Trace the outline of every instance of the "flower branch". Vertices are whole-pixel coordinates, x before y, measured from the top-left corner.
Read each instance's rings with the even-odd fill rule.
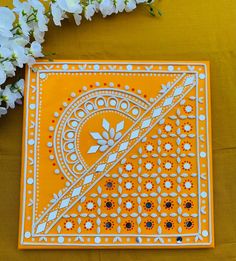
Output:
[[[104,17],[121,12],[130,12],[134,10],[138,4],[143,3],[149,6],[151,15],[154,15],[154,10],[152,6],[152,0],[87,0],[83,1],[77,0],[52,0],[49,4],[49,10],[45,10],[44,5],[38,0],[27,0],[22,2],[19,0],[13,0],[14,7],[12,10],[6,7],[0,7],[0,95],[0,116],[6,113],[8,108],[14,108],[23,95],[23,80],[19,81],[13,85],[8,85],[3,88],[1,86],[5,85],[7,78],[15,76],[16,68],[22,68],[26,64],[31,65],[36,62],[34,58],[43,57],[42,46],[45,33],[48,29],[49,20],[52,19],[55,25],[61,26],[61,22],[71,14],[74,18],[76,24],[80,25],[83,16],[87,20],[91,20],[95,13],[100,12]]]

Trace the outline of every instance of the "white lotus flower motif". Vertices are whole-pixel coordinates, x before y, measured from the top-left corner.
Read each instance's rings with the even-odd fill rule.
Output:
[[[99,151],[104,152],[110,147],[112,147],[115,143],[115,142],[119,140],[122,136],[121,130],[125,129],[124,128],[124,121],[117,123],[116,128],[112,128],[110,127],[110,123],[105,119],[103,119],[102,126],[104,130],[101,134],[97,132],[90,132],[90,133],[93,138],[93,139],[97,141],[97,145],[93,146],[90,147],[88,151],[89,154],[96,153],[99,149]]]

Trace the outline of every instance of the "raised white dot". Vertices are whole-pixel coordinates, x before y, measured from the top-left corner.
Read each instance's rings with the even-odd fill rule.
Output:
[[[63,243],[64,242],[64,238],[65,237],[62,236],[58,237],[58,241],[59,243]]]
[[[28,143],[29,145],[33,145],[34,144],[34,140],[32,139],[30,139],[29,141],[28,139]]]
[[[132,165],[131,164],[127,164],[125,167],[125,168],[127,171],[131,171],[132,169]]]
[[[63,64],[62,67],[63,70],[67,70],[69,66],[67,65],[69,64]]]
[[[83,167],[81,164],[78,164],[76,167],[77,170],[80,171],[84,168]]]
[[[171,170],[172,164],[170,162],[166,162],[165,164],[165,168],[169,170],[170,168]]]
[[[50,126],[49,129],[49,131],[53,131],[54,129],[54,127]]]
[[[58,111],[57,113],[56,111],[54,114],[55,117],[58,117],[59,115]]]
[[[186,189],[190,189],[192,186],[191,182],[187,181],[186,183],[185,181],[185,187]]]
[[[206,198],[207,197],[207,193],[206,192],[202,192],[201,195],[202,198]]]
[[[51,160],[55,159],[54,158],[54,155],[50,155],[49,158]]]
[[[70,150],[74,148],[74,144],[72,143],[70,143],[66,146],[68,146],[68,150],[69,148]]]
[[[170,181],[166,181],[165,184],[165,186],[167,189],[171,188],[172,184]]]
[[[130,202],[126,202],[126,207],[127,209],[131,209],[132,207],[132,203]]]
[[[187,123],[184,127],[185,132],[186,131],[190,131],[191,130],[191,126],[188,124]]]
[[[99,70],[99,68],[100,68],[98,64],[97,64],[95,65],[94,66],[94,70]]]
[[[184,168],[185,170],[189,170],[191,167],[190,163],[186,162],[185,164],[184,162]]]
[[[46,78],[46,74],[44,73],[40,73],[40,77],[41,79],[45,79]]]
[[[137,114],[138,116],[139,110],[137,109],[133,109],[132,112],[132,114],[136,116]]]
[[[188,105],[188,106],[185,107],[186,112],[189,113],[192,111],[192,107]]]
[[[191,149],[191,145],[189,143],[185,143],[184,146],[185,151],[186,150],[190,150]]]
[[[88,222],[85,223],[86,230],[87,229],[91,229],[92,227],[92,223],[88,221]]]
[[[101,238],[99,237],[95,237],[94,241],[96,242],[94,243],[100,243],[101,242]]]
[[[114,87],[114,83],[112,82],[110,82],[109,85],[110,87]]]
[[[86,207],[88,207],[86,208],[90,210],[93,209],[94,205],[92,202],[88,202],[90,203],[87,203]]]
[[[101,106],[105,105],[104,104],[104,100],[100,99],[98,101],[98,105]]]
[[[199,76],[200,79],[205,79],[205,74],[201,73]]]
[[[199,118],[202,122],[203,121],[205,120],[205,116],[204,115],[200,115]]]
[[[52,142],[48,142],[47,145],[48,147],[52,147]]]
[[[201,152],[200,155],[201,158],[205,158],[206,157],[206,153],[205,152]]]
[[[35,109],[36,106],[34,105],[36,104],[30,104],[29,108],[30,106],[30,109],[34,110],[32,109]]]
[[[208,235],[208,231],[207,230],[203,230],[202,232],[202,236],[205,237],[209,236]]]
[[[87,108],[90,112],[93,108],[93,105],[92,104],[88,104],[87,107]]]
[[[166,131],[169,132],[171,131],[172,127],[170,125],[166,125],[165,128]]]
[[[146,189],[150,190],[150,188],[151,190],[153,186],[151,182],[147,182],[149,183],[146,183]]]
[[[132,183],[130,182],[126,182],[125,185],[126,189],[131,189],[132,187]]]
[[[34,181],[33,178],[29,178],[28,177],[27,182],[29,185],[33,184]]]
[[[101,83],[97,82],[95,84],[97,87],[101,85],[99,84]]]
[[[132,65],[127,65],[127,70],[131,71],[132,69]]]
[[[74,92],[72,92],[71,95],[71,97],[76,97],[76,93]]]
[[[127,109],[128,106],[126,102],[123,102],[121,105],[122,110],[123,109]]]
[[[60,173],[59,169],[55,169],[54,172],[55,174],[59,174]]]
[[[112,106],[116,106],[116,100],[112,99],[110,101],[110,105]]]
[[[71,160],[74,161],[78,158],[77,157],[76,154],[72,154],[70,157]]]
[[[67,135],[67,137],[71,139],[72,138],[74,137],[74,133],[72,132],[68,132]]]
[[[28,231],[26,232],[25,233],[25,238],[27,238],[27,239],[31,237],[31,233]]]
[[[146,163],[145,167],[147,170],[151,170],[153,166],[152,163],[148,162],[149,163]]]
[[[72,222],[66,222],[66,227],[67,229],[71,229],[73,226]]]
[[[73,121],[71,125],[73,126],[71,127],[77,127],[78,126],[78,122],[77,121]]]
[[[150,152],[151,151],[153,150],[153,146],[150,144],[149,144],[146,146],[146,150]]]
[[[81,110],[78,114],[78,116],[82,118],[83,116],[84,118],[85,113],[82,111]]]
[[[165,149],[167,150],[171,150],[172,148],[171,144],[170,143],[166,143],[168,144],[165,144]]]
[[[174,70],[174,66],[170,65],[169,67],[168,65],[168,71],[173,71]]]

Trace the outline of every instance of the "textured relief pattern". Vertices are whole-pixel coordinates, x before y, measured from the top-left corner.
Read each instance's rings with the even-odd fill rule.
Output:
[[[39,62],[32,68],[28,68],[27,77],[24,135],[24,149],[23,154],[21,216],[19,246],[23,248],[52,247],[62,248],[105,247],[127,246],[134,247],[181,247],[185,246],[200,247],[213,247],[211,168],[210,125],[208,67],[204,63],[155,63],[69,62]],[[60,89],[55,97],[55,88]]]

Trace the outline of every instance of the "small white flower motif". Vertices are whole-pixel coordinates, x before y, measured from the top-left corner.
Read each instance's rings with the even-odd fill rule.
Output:
[[[115,142],[119,140],[122,136],[121,130],[125,129],[124,128],[124,121],[117,123],[116,128],[112,128],[110,127],[110,123],[105,119],[103,119],[102,126],[104,130],[101,134],[97,132],[90,132],[91,136],[97,141],[97,145],[93,146],[90,147],[88,151],[89,154],[96,153],[99,149],[99,151],[104,152],[110,147],[112,147],[115,143]]]

